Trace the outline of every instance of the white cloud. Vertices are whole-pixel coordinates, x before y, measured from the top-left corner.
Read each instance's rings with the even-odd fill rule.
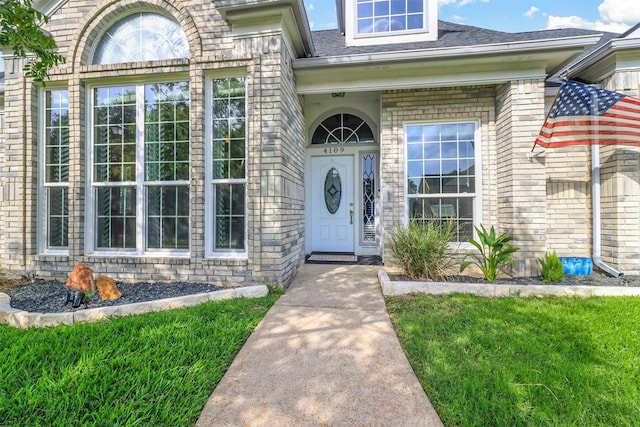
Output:
[[[605,0],[599,5],[598,10],[600,18],[595,21],[590,21],[578,16],[574,16],[562,17],[550,15],[548,17],[547,29],[568,28],[577,28],[590,29],[598,31],[606,31],[616,33],[622,33],[640,21],[640,9],[637,5],[637,0]]]
[[[466,18],[463,17],[459,15],[452,15],[451,18],[453,21],[460,22],[465,20]]]
[[[525,18],[526,17],[533,18],[536,12],[540,11],[540,9],[534,6],[532,6],[528,11],[524,13]]]
[[[313,3],[308,3],[307,5],[307,9],[310,11],[312,11],[316,8],[315,7]]]
[[[637,0],[605,0],[598,6],[598,11],[602,20],[606,22],[617,23],[623,23],[631,25],[634,25],[640,21],[640,9]]]

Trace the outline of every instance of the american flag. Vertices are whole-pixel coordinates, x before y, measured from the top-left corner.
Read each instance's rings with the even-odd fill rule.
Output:
[[[573,81],[564,81],[560,88],[558,94],[535,143],[547,148],[560,147],[575,145],[608,144],[640,145],[640,99],[586,85]]]

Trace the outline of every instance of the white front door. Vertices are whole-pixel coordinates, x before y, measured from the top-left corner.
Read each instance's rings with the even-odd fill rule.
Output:
[[[330,156],[326,157],[312,157],[312,183],[311,187],[312,215],[312,251],[319,252],[354,252],[354,213],[353,156]]]

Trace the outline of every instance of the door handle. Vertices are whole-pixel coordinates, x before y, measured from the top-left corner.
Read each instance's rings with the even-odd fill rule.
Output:
[[[354,210],[352,207],[350,210],[350,224],[353,225],[353,218]]]

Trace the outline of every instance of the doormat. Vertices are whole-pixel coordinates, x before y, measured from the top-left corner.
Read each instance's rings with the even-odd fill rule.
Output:
[[[349,254],[311,254],[307,259],[307,261],[320,262],[357,262],[357,256]]]

